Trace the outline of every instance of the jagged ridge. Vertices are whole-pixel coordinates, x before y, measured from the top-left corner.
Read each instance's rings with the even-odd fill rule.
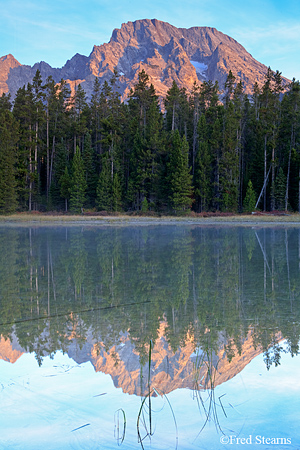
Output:
[[[101,45],[95,45],[89,57],[77,54],[61,68],[53,68],[45,62],[36,63],[33,67],[20,64],[11,54],[0,58],[0,95],[4,92],[9,92],[14,96],[18,88],[23,86],[32,81],[37,69],[41,72],[44,82],[50,74],[57,83],[63,78],[73,86],[80,82],[90,97],[95,77],[99,77],[102,81],[110,79],[115,67],[120,72],[120,91],[123,101],[138,79],[138,75],[144,68],[155,88],[158,95],[164,97],[174,79],[180,88],[184,87],[190,92],[195,81],[198,85],[205,80],[218,81],[221,88],[224,84],[230,69],[236,77],[237,81],[242,80],[246,93],[251,93],[254,83],[263,84],[267,67],[254,59],[237,41],[213,28],[207,27],[177,28],[167,23],[154,19],[145,19],[123,24],[120,29],[115,29],[109,42]]]

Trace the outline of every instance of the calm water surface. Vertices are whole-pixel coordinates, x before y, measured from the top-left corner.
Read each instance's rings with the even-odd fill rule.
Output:
[[[159,225],[134,227],[62,227],[0,227],[0,449],[44,450],[59,449],[208,449],[300,449],[300,360],[298,356],[300,329],[300,228],[232,227]]]

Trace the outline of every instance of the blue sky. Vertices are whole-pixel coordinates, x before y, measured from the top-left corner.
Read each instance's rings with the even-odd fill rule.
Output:
[[[223,0],[164,0],[138,1],[132,0],[0,0],[1,12],[0,41],[0,57],[10,53],[22,64],[32,64],[44,60],[54,67],[61,67],[76,53],[89,55],[94,45],[99,45],[109,41],[113,28],[120,28],[122,23],[145,18],[166,21],[177,27],[210,26],[234,38],[244,46],[256,59],[275,70],[280,70],[285,77],[300,79],[300,0],[249,0],[245,2],[238,0],[227,1]]]

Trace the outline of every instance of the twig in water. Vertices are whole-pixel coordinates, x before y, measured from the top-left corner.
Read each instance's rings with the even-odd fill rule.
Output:
[[[71,432],[73,432],[85,427],[91,425],[89,424],[90,423],[86,424],[77,428],[72,430]]]

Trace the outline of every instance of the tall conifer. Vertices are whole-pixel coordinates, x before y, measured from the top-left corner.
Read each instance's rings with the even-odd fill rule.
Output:
[[[170,158],[168,166],[168,177],[170,192],[170,196],[169,196],[172,208],[176,212],[182,212],[190,209],[192,202],[192,177],[188,163],[188,153],[189,151],[188,144],[185,137],[180,138],[179,131],[176,130],[172,133],[171,142]]]
[[[85,202],[86,198],[86,191],[87,185],[85,175],[83,162],[80,151],[79,146],[77,146],[76,149],[72,164],[72,178],[70,192],[70,209],[74,212],[81,212]]]
[[[15,173],[16,154],[18,134],[18,126],[12,114],[9,110],[3,110],[0,106],[0,213],[11,213],[15,211],[17,207],[17,197]]]

